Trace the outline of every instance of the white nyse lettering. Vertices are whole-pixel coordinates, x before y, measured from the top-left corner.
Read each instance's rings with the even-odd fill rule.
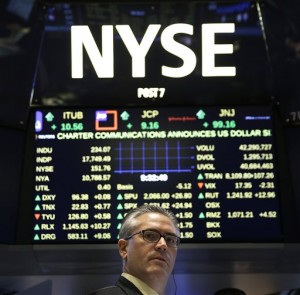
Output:
[[[114,27],[111,25],[101,25],[102,44],[101,53],[88,26],[71,26],[71,70],[72,78],[83,78],[83,49],[84,47],[98,77],[101,78],[114,78]],[[202,76],[206,77],[213,76],[236,76],[236,67],[215,67],[215,54],[233,54],[233,44],[215,44],[215,33],[233,33],[235,30],[235,25],[231,23],[229,24],[202,24]],[[161,69],[163,76],[174,78],[184,77],[192,73],[196,66],[197,62],[197,58],[194,52],[188,47],[176,41],[173,36],[180,33],[183,34],[193,35],[194,27],[189,24],[178,23],[169,26],[164,29],[161,35],[161,43],[163,48],[168,52],[180,58],[183,62],[182,66],[173,68],[163,65]],[[132,78],[139,78],[145,77],[145,58],[161,27],[160,23],[149,25],[140,43],[138,42],[129,25],[116,25],[116,29],[125,45],[132,59]]]
[[[129,25],[116,25],[116,28],[119,34],[130,54],[132,58],[132,77],[145,77],[145,58],[159,30],[162,25],[149,25],[145,34],[139,45]]]
[[[236,76],[236,67],[215,67],[215,54],[233,54],[233,44],[215,44],[215,33],[233,33],[235,30],[235,26],[232,22],[227,24],[202,24],[202,76],[206,77],[213,76]]]
[[[193,35],[193,26],[188,24],[174,24],[169,26],[162,32],[161,37],[161,43],[164,49],[169,52],[179,57],[183,60],[183,65],[178,68],[173,68],[165,66],[162,66],[162,75],[168,77],[177,78],[184,77],[190,74],[194,70],[196,66],[197,60],[195,53],[189,48],[179,43],[174,40],[174,35],[179,33],[183,33]]]
[[[84,46],[95,70],[99,78],[114,78],[113,55],[113,25],[103,25],[102,28],[102,56],[94,39],[88,26],[71,26],[71,42],[72,78],[83,78],[83,48]]]

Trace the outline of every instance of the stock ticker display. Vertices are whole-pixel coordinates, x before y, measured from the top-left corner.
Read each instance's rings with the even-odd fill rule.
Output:
[[[255,107],[229,107],[135,108],[84,108],[72,109],[48,108],[34,109],[31,123],[34,133],[32,140],[34,157],[32,186],[32,243],[42,244],[55,243],[116,243],[122,220],[129,210],[145,203],[156,204],[173,211],[179,220],[182,242],[188,242],[281,241],[280,210],[272,114],[271,107]]]

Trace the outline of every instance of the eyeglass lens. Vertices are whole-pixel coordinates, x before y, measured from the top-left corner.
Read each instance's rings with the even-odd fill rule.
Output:
[[[158,232],[153,230],[144,230],[143,232],[142,230],[143,236],[143,238],[147,241],[154,243],[158,242],[162,236],[165,240],[168,245],[173,247],[177,247],[179,243],[179,238],[176,236],[170,234],[162,235]]]

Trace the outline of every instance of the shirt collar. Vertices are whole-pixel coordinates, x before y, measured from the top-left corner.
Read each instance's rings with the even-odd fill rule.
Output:
[[[159,295],[155,290],[150,287],[145,283],[141,280],[127,273],[122,273],[122,276],[129,280],[132,283],[145,295]]]

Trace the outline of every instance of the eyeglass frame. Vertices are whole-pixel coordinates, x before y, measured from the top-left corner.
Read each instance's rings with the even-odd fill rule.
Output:
[[[163,237],[167,245],[173,248],[178,248],[178,247],[180,243],[180,237],[179,237],[176,235],[171,233],[161,234],[158,230],[154,229],[144,229],[146,230],[141,230],[128,236],[129,237],[127,237],[123,239],[127,240],[131,239],[134,236],[140,234],[142,234],[143,240],[147,242],[155,244],[156,243]],[[147,231],[154,232],[159,234],[160,236],[158,240],[156,241],[150,241],[146,239],[145,240],[144,232],[146,232]],[[166,238],[167,236],[171,236],[176,238],[176,245],[172,245],[167,242]]]

